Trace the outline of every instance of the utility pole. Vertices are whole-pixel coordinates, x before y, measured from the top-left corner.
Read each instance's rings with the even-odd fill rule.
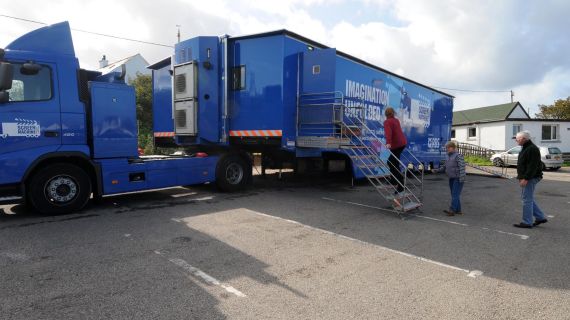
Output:
[[[514,91],[512,90],[510,90],[511,98],[511,103],[515,102],[514,101]]]
[[[180,33],[180,29],[181,25],[176,25],[177,29],[177,39],[179,44],[180,42],[180,37],[181,37]]]

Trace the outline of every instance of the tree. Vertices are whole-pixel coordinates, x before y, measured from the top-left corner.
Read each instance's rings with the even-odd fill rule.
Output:
[[[536,117],[542,119],[553,119],[566,120],[570,120],[570,97],[564,99],[559,99],[555,101],[553,105],[539,105],[540,112],[536,114]]]
[[[145,150],[145,153],[153,153],[153,143],[152,128],[153,124],[152,105],[152,79],[150,75],[145,75],[138,73],[136,78],[129,83],[135,88],[136,98],[136,109],[138,125],[138,134],[139,146]]]

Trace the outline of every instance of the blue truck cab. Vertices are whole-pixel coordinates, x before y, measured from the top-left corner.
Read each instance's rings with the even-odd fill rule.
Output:
[[[215,180],[217,156],[186,156],[172,157],[160,156],[138,157],[136,108],[134,88],[124,83],[124,73],[113,73],[105,75],[81,69],[75,54],[69,24],[64,22],[33,31],[19,38],[0,51],[0,201],[5,203],[23,200],[42,213],[65,213],[80,210],[92,196],[96,198],[106,195],[167,187],[211,182]]]

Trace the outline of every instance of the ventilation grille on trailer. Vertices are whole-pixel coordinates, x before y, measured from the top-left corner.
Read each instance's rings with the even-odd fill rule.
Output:
[[[180,75],[176,75],[176,92],[178,93],[182,93],[186,92],[186,74],[178,74]]]
[[[186,110],[176,110],[176,127],[179,128],[185,128],[187,127],[187,123]]]

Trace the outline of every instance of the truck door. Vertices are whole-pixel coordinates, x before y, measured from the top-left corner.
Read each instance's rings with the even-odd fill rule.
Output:
[[[4,166],[7,159],[3,155],[10,153],[13,161],[18,161],[22,157],[21,153],[30,152],[26,158],[34,157],[34,154],[38,155],[56,150],[61,144],[61,130],[60,109],[58,93],[57,69],[55,65],[46,63],[28,63],[8,61],[12,65],[13,76],[11,89],[7,90],[9,97],[8,101],[0,104],[0,166]]]

